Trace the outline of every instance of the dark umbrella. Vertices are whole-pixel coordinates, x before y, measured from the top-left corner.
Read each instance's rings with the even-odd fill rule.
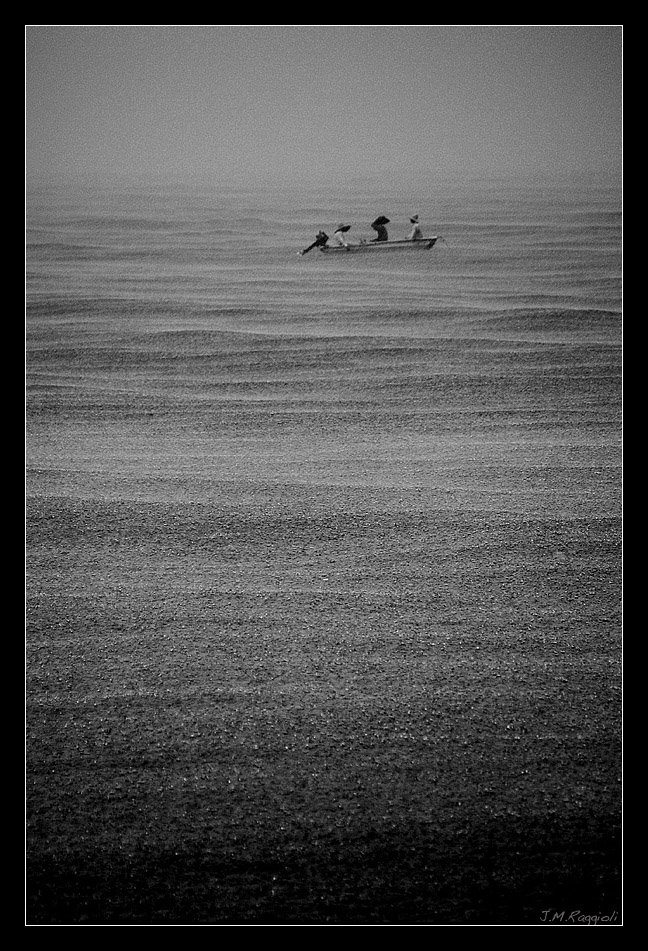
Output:
[[[374,220],[374,221],[371,225],[372,228],[389,223],[390,219],[384,216],[380,216]]]

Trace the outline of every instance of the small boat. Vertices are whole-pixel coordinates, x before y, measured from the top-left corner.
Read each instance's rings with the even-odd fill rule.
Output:
[[[438,236],[431,236],[413,240],[407,239],[397,240],[375,241],[363,241],[358,244],[350,244],[346,246],[340,245],[324,245],[319,247],[320,251],[326,254],[333,253],[366,252],[374,251],[401,250],[426,250],[432,248],[438,239]]]

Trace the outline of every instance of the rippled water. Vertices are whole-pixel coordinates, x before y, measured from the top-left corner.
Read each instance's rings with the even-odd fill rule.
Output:
[[[541,910],[570,902],[593,913],[613,912],[617,889],[621,452],[621,216],[618,190],[578,186],[528,187],[476,183],[417,194],[373,189],[312,192],[161,187],[32,191],[27,202],[27,520],[29,915],[34,922],[536,923]],[[390,217],[390,237],[404,236],[413,211],[439,241],[431,251],[362,255],[297,254],[316,234],[346,220],[359,241],[379,213]]]
[[[94,444],[127,418],[128,427],[115,431],[114,461],[122,474],[174,475],[195,460],[206,477],[276,472],[282,480],[320,479],[325,471],[352,482],[366,478],[354,459],[361,445],[376,477],[412,480],[401,466],[410,454],[413,464],[442,464],[434,450],[435,438],[453,443],[442,462],[481,452],[482,441],[505,440],[504,452],[530,450],[542,416],[546,441],[558,440],[563,426],[575,448],[619,407],[620,283],[620,221],[618,196],[609,191],[559,188],[527,190],[478,186],[439,192],[434,201],[395,194],[348,195],[247,192],[146,191],[35,195],[28,204],[28,377],[31,438],[27,454],[34,464],[66,461],[100,470]],[[393,237],[414,206],[439,242],[430,252],[327,257],[316,250],[301,259],[296,253],[321,226],[331,230],[339,217],[354,222],[349,237],[361,238],[378,209],[389,213]],[[618,447],[618,415],[605,436],[591,435],[604,464],[606,448]],[[68,397],[67,445],[52,442]],[[85,415],[100,414],[101,428],[90,435]],[[204,435],[217,413],[222,432]]]

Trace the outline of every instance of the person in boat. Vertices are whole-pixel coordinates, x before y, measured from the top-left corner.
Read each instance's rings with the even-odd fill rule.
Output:
[[[371,228],[377,232],[377,237],[371,240],[374,241],[388,241],[388,235],[386,227],[390,220],[384,216],[380,216],[371,223]]]
[[[341,224],[335,229],[334,236],[338,243],[338,244],[347,248],[350,247],[346,239],[346,236],[351,227],[350,225]]]
[[[315,241],[310,245],[306,248],[297,253],[302,256],[309,252],[312,249],[316,247],[321,247],[326,245],[330,237],[321,229],[316,236]]]
[[[417,213],[410,218],[410,222],[413,224],[413,228],[408,236],[408,240],[421,240],[423,237],[422,231],[419,222],[419,217]]]

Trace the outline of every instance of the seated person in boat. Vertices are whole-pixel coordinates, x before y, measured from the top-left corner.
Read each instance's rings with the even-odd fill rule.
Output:
[[[389,219],[384,216],[380,216],[373,221],[370,227],[377,232],[377,237],[371,240],[376,241],[388,241],[388,234],[385,226],[389,223]]]
[[[312,249],[316,247],[326,246],[328,239],[328,235],[321,229],[317,234],[314,242],[306,248],[297,253],[302,256],[307,253]]]
[[[335,229],[334,235],[339,245],[343,246],[348,248],[349,246],[346,237],[347,232],[349,231],[351,226],[343,224],[341,224]]]
[[[421,240],[423,236],[419,222],[419,217],[417,213],[410,218],[410,222],[413,224],[413,228],[408,236],[408,240]]]

